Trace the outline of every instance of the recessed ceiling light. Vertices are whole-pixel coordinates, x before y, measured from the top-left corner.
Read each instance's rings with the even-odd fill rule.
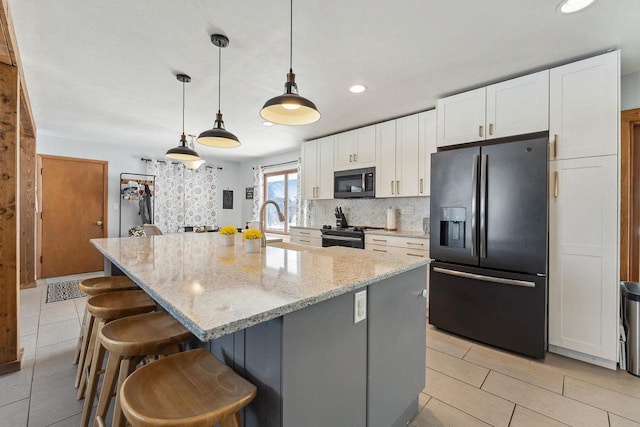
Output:
[[[273,124],[273,123],[268,121],[264,121],[261,123],[265,126],[272,126]]]
[[[557,11],[566,14],[570,14],[584,9],[593,4],[597,0],[564,0],[557,6]]]
[[[355,93],[361,93],[366,91],[367,89],[367,87],[363,85],[359,84],[355,84],[357,85],[353,85],[349,88],[350,92]]]

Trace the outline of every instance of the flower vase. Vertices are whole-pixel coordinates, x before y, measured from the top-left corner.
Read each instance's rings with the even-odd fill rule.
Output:
[[[256,253],[260,252],[261,244],[261,239],[245,239],[245,252],[248,253]]]
[[[220,242],[221,246],[234,246],[235,241],[235,237],[234,233],[229,235],[220,235]]]

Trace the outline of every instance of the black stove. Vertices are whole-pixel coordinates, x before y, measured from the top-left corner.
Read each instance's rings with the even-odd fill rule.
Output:
[[[342,228],[338,228],[329,226],[323,226],[322,231],[322,247],[341,246],[364,249],[364,231],[368,229],[383,229],[380,227],[368,227],[358,226]]]

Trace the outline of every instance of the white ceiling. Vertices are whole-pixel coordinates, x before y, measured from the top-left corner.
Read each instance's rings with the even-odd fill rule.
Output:
[[[210,33],[227,34],[231,45],[222,51],[222,110],[227,129],[238,136],[243,146],[232,149],[218,149],[196,145],[196,150],[207,160],[240,161],[295,149],[302,141],[431,108],[438,97],[615,48],[622,50],[622,74],[640,70],[640,0],[599,0],[588,10],[565,16],[554,11],[560,0],[385,0],[295,0],[294,5],[293,68],[301,95],[315,102],[323,117],[314,124],[300,127],[264,126],[258,112],[266,100],[282,93],[289,63],[289,2],[285,0],[227,1],[215,0],[9,0],[38,133],[70,138],[70,143],[100,143],[121,145],[130,152],[158,159],[178,141],[181,132],[182,88],[174,74],[187,73],[193,78],[186,88],[186,133],[198,134],[212,126],[217,108],[218,74],[218,49],[210,43]],[[370,90],[358,96],[346,89],[355,82],[366,84]]]

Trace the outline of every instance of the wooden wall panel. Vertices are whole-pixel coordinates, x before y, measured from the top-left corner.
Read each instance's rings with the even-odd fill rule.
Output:
[[[20,289],[32,288],[36,286],[35,275],[35,207],[36,151],[36,144],[35,139],[21,135],[20,140]]]
[[[19,144],[18,140],[19,122],[19,80],[17,67],[0,64],[0,131],[0,374],[19,370],[21,366],[22,352],[19,347],[18,318],[19,296],[18,292],[19,246],[18,236],[19,220]]]

